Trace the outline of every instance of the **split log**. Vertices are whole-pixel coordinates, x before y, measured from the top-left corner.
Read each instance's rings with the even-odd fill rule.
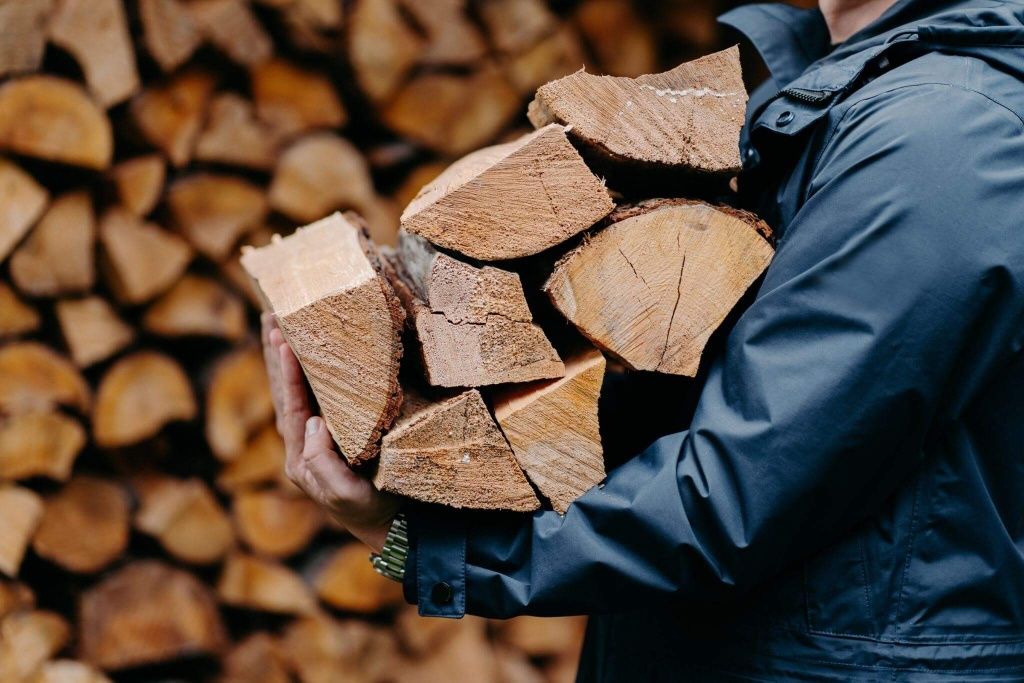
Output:
[[[1,485],[0,490],[0,516],[4,521],[0,528],[0,573],[13,577],[17,575],[26,550],[33,535],[41,520],[44,509],[42,499],[31,490],[11,485]]]
[[[403,10],[409,14],[414,23],[425,36],[425,42],[418,56],[418,61],[422,64],[432,66],[470,66],[487,56],[488,48],[483,36],[468,14],[466,0],[437,0],[427,3],[416,0],[400,0]]]
[[[138,10],[143,32],[142,40],[148,52],[164,72],[173,71],[187,61],[198,48],[202,41],[199,31],[187,9],[179,0],[139,0]]]
[[[198,139],[194,157],[199,160],[260,170],[268,170],[272,168],[276,159],[279,140],[274,130],[257,119],[253,106],[241,96],[231,93],[224,93],[217,96],[211,104],[205,128]]]
[[[277,558],[289,557],[303,550],[320,530],[324,522],[324,515],[318,504],[306,497],[272,489],[238,493],[234,498],[232,511],[234,522],[241,540],[256,553]]]
[[[316,133],[300,139],[283,152],[278,162],[268,194],[270,206],[293,220],[307,223],[322,218],[337,209],[360,209],[372,201],[375,195],[372,180],[364,157],[350,142],[332,133]]]
[[[545,618],[530,616],[520,616],[502,623],[498,631],[499,639],[516,650],[530,657],[548,657],[557,656],[563,653],[578,653],[581,646],[586,625],[586,618],[576,617]]]
[[[604,72],[615,76],[634,77],[655,72],[658,64],[657,47],[652,30],[638,16],[631,0],[588,0],[578,6],[574,14],[575,21]]]
[[[590,349],[570,357],[566,362],[564,378],[509,389],[495,398],[495,417],[525,474],[559,513],[565,514],[570,503],[604,479],[605,474],[598,418],[598,405],[605,369],[605,359],[599,351]]]
[[[78,475],[53,496],[46,499],[44,513],[31,544],[37,555],[73,572],[93,573],[107,566],[123,554],[127,546],[129,537],[129,503],[126,491],[118,485],[106,480],[90,476]]]
[[[36,603],[36,599],[33,591],[27,584],[16,581],[0,578],[0,623],[8,615],[33,609]]]
[[[247,328],[244,304],[239,298],[216,281],[208,278],[187,274],[172,288],[153,303],[147,310],[142,320],[142,327],[151,333],[169,337],[194,336],[209,336],[238,341],[246,334]]]
[[[19,342],[0,347],[0,413],[11,415],[38,412],[48,412],[61,405],[71,407],[84,414],[88,412],[91,402],[91,393],[88,385],[77,369],[64,357],[38,342]]]
[[[151,154],[128,159],[117,164],[110,170],[121,205],[136,216],[141,217],[148,215],[156,205],[163,189],[166,172],[164,161],[159,155]]]
[[[241,239],[239,253],[220,264],[220,273],[238,292],[243,295],[256,310],[262,309],[263,303],[254,281],[250,278],[241,264],[241,254],[245,252],[247,247],[261,247],[271,243],[276,233],[265,225],[261,225],[248,233]]]
[[[192,420],[196,413],[196,404],[188,378],[176,361],[165,355],[151,351],[139,351],[118,361],[105,374],[99,384],[93,418],[93,436],[97,445],[106,448],[131,445],[155,436],[168,423],[179,420]]]
[[[11,256],[10,277],[20,290],[32,296],[51,296],[86,291],[92,288],[95,280],[94,247],[96,232],[95,218],[89,193],[75,190],[54,200],[25,241]]]
[[[537,44],[540,40],[554,32],[557,26],[558,20],[543,0],[485,0],[479,3],[478,12],[496,49],[505,53],[518,54]]]
[[[322,613],[294,620],[285,628],[282,639],[282,650],[290,669],[294,671],[301,683],[328,683],[351,680],[392,680],[387,666],[395,655],[393,641],[385,631],[373,628],[367,623],[351,619],[342,621],[336,620]],[[375,669],[378,675],[371,675]]]
[[[36,610],[10,614],[0,624],[0,680],[13,683],[35,680],[34,676],[46,662],[64,648],[70,639],[71,631],[67,621],[61,616],[53,612]]]
[[[533,322],[518,274],[488,266],[478,268],[438,252],[421,238],[403,233],[400,237],[399,257],[389,275],[406,309],[419,343],[424,367],[430,385],[449,387],[480,386],[557,377],[564,375],[565,368],[541,328]]]
[[[139,561],[128,565],[81,595],[79,615],[80,653],[84,660],[108,671],[170,661],[187,656],[218,654],[225,648],[227,637],[214,599],[207,587],[190,574],[155,561]]]
[[[0,3],[0,77],[37,71],[41,67],[46,41],[46,23],[54,0],[18,0]]]
[[[273,45],[269,37],[245,0],[191,0],[187,7],[201,34],[236,63],[247,66],[257,64],[269,58],[273,51]]]
[[[256,632],[239,642],[222,660],[222,675],[218,683],[292,683],[292,679],[286,666],[284,653],[278,640],[266,632]]]
[[[82,68],[88,88],[100,105],[108,108],[126,100],[139,89],[139,80],[132,43],[122,0],[56,0],[56,6],[49,23],[49,36],[51,41],[71,54]]]
[[[527,115],[537,128],[555,122],[570,126],[569,136],[611,162],[676,169],[692,173],[731,176],[740,170],[738,139],[744,120],[747,97],[742,78],[738,48],[734,47],[682,64],[670,71],[633,78],[598,76],[581,71],[540,87]]]
[[[415,65],[423,48],[423,39],[404,19],[396,0],[358,0],[352,4],[352,8],[346,20],[348,60],[360,89],[372,102],[381,103],[391,97],[399,88]]]
[[[402,599],[402,586],[380,575],[367,560],[368,550],[363,544],[349,543],[328,554],[316,559],[309,573],[312,577],[312,583],[319,599],[331,607],[349,612],[372,614],[400,603]]]
[[[522,52],[506,59],[503,63],[508,79],[522,93],[531,94],[540,86],[548,82],[562,77],[582,68],[585,61],[583,50],[579,37],[570,27],[566,26],[560,28],[553,33]]]
[[[121,319],[107,301],[97,296],[91,296],[83,299],[58,301],[56,305],[56,315],[64,339],[72,359],[77,366],[85,368],[111,357],[133,342],[135,338],[135,331]]]
[[[81,87],[72,81],[45,75],[33,75],[10,81],[0,86],[0,148],[31,157],[101,170],[109,167],[113,152],[113,140],[110,122],[105,113]]]
[[[543,288],[557,309],[591,341],[633,369],[695,377],[707,341],[743,295],[766,268],[774,252],[766,237],[769,228],[752,214],[685,200],[654,200],[616,212],[609,220],[612,224],[561,260]]]
[[[539,501],[516,463],[512,452],[491,416],[478,391],[474,389],[442,402],[430,406],[399,423],[383,439],[379,465],[373,481],[379,489],[426,502],[439,503],[459,508],[492,509],[531,511],[539,508]]]
[[[469,680],[481,683],[504,683],[498,676],[498,668],[493,648],[487,639],[486,625],[483,620],[471,619],[463,619],[453,630],[452,636],[441,643],[424,658],[401,667],[394,677],[395,683],[430,683],[434,681],[459,680]]]
[[[560,243],[592,225],[610,212],[614,205],[603,184],[588,168],[567,139],[563,126],[551,125],[511,142],[479,150],[455,163],[419,193],[402,215],[402,229],[420,235],[438,245],[480,260],[502,260],[528,256]]]
[[[82,662],[64,659],[47,662],[43,664],[32,683],[112,683],[110,679],[94,668]]]
[[[0,158],[0,261],[1,263],[22,239],[46,208],[49,196],[47,190],[36,182],[34,178],[9,161]]]
[[[424,187],[439,176],[448,167],[448,163],[441,161],[435,161],[422,164],[412,169],[392,195],[395,202],[402,207],[407,206]]]
[[[224,465],[216,481],[218,488],[226,493],[236,493],[274,483],[285,483],[284,473],[285,455],[284,444],[274,424],[268,424],[259,430],[237,457]]]
[[[534,667],[529,659],[522,653],[509,647],[495,646],[493,650],[493,655],[499,679],[503,683],[547,683],[545,677]]]
[[[167,203],[177,226],[197,251],[215,261],[221,261],[229,255],[243,234],[264,220],[267,212],[267,205],[265,195],[258,187],[238,177],[205,173],[197,173],[175,181],[167,190]]]
[[[205,403],[206,422],[205,435],[212,451],[222,461],[232,461],[242,452],[250,436],[273,417],[274,411],[268,378],[262,355],[255,346],[247,346],[230,353],[218,361],[212,371]]]
[[[275,561],[237,553],[228,557],[217,586],[218,597],[224,603],[235,607],[274,613],[299,615],[312,614],[316,609],[316,599],[300,576],[286,566]]]
[[[200,479],[181,480],[170,477],[147,477],[135,480],[135,488],[141,503],[134,519],[134,526],[140,531],[157,539],[165,550],[176,559],[190,564],[205,565],[221,561],[233,547],[235,539],[230,519],[206,484]]]
[[[401,306],[386,279],[378,272],[376,251],[359,229],[339,214],[334,214],[266,247],[248,250],[241,259],[244,267],[257,284],[268,310],[275,313],[279,325],[305,371],[332,436],[350,463],[360,463],[376,455],[381,432],[391,426],[401,401],[398,373],[402,350],[400,335],[404,319]]]
[[[86,434],[79,422],[61,413],[29,413],[0,419],[0,480],[16,480],[40,476],[65,482],[70,476],[74,461],[86,443]]]
[[[144,303],[169,288],[181,275],[192,258],[192,251],[186,242],[176,235],[154,224],[142,221],[123,209],[112,207],[105,212],[100,221],[99,236],[103,270],[107,283],[117,299],[122,303],[130,305]]]
[[[164,84],[146,89],[132,100],[130,108],[134,122],[142,134],[151,145],[162,152],[175,167],[185,166],[191,158],[195,143],[206,115],[207,105],[216,83],[215,78],[208,74],[196,71],[188,71],[177,75]]]
[[[347,113],[329,77],[319,72],[304,69],[282,59],[271,59],[252,68],[250,73],[252,92],[258,117],[268,125],[278,136],[287,137],[318,128],[340,128],[347,122]]]
[[[10,286],[0,281],[0,341],[33,333],[38,330],[41,324],[40,316],[36,309],[22,301]]]

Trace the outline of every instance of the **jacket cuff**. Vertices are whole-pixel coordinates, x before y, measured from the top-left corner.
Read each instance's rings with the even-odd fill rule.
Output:
[[[417,604],[421,616],[460,618],[465,615],[466,595],[466,536],[465,515],[456,510],[445,509],[439,506],[417,504],[406,512],[409,521],[410,539],[410,553],[407,559],[405,578],[403,584],[405,599],[412,604]]]

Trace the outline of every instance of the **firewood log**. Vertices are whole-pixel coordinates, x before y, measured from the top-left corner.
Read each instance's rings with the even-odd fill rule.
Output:
[[[11,252],[45,210],[49,196],[47,190],[30,175],[6,159],[0,158],[0,263]]]
[[[334,608],[350,612],[373,614],[402,602],[402,588],[400,584],[382,577],[367,560],[369,550],[360,543],[349,543],[316,559],[308,572],[317,595],[324,603]]]
[[[547,679],[532,664],[530,660],[523,653],[508,647],[496,645],[493,650],[493,655],[500,683],[545,683]]]
[[[189,564],[208,565],[222,560],[234,546],[235,536],[230,519],[213,494],[202,480],[195,478],[184,480],[159,476],[151,476],[136,479],[134,484],[140,503],[134,519],[134,526],[140,531],[157,539],[161,545],[172,557]]]
[[[416,30],[405,21],[396,0],[355,0],[346,21],[348,60],[360,89],[373,102],[382,103],[393,95],[403,83],[423,50],[423,39]]]
[[[577,71],[582,68],[585,62],[583,48],[578,36],[569,26],[559,28],[553,33],[522,52],[508,57],[503,63],[508,79],[523,94],[532,94],[539,86]]]
[[[143,303],[162,293],[178,280],[192,258],[192,250],[186,242],[176,235],[154,224],[142,221],[124,209],[112,207],[101,216],[99,231],[99,239],[102,250],[101,270],[109,287],[120,302],[129,305]]]
[[[239,492],[233,499],[232,516],[241,541],[258,554],[278,558],[287,558],[305,549],[323,526],[324,516],[322,509],[312,500],[304,496],[273,489]]]
[[[543,287],[554,305],[583,335],[633,369],[694,377],[709,338],[767,266],[774,252],[766,238],[767,226],[751,214],[686,200],[655,200],[618,211],[609,220],[612,224],[562,259]]]
[[[256,286],[241,264],[241,254],[245,252],[248,247],[261,247],[271,243],[276,233],[266,226],[262,225],[247,233],[240,241],[240,253],[233,256],[219,264],[220,272],[224,279],[232,285],[238,293],[242,294],[254,309],[261,310],[264,305]]]
[[[420,235],[438,245],[480,260],[501,260],[528,256],[560,243],[592,225],[610,212],[614,205],[603,184],[587,167],[568,141],[563,126],[550,125],[515,141],[479,150],[456,162],[421,191],[402,214],[402,229]]]
[[[284,471],[285,457],[284,443],[273,424],[268,424],[263,427],[250,439],[241,453],[234,459],[224,464],[216,480],[217,487],[227,493],[236,493],[274,483],[285,484],[285,475]]]
[[[558,512],[564,514],[571,502],[604,479],[605,474],[598,420],[598,405],[605,367],[604,357],[598,350],[590,349],[573,355],[566,361],[564,378],[511,388],[494,398],[496,420],[512,448],[517,461],[528,477]]]
[[[260,350],[252,346],[244,346],[226,355],[217,361],[212,371],[205,402],[206,423],[205,434],[212,451],[221,461],[231,461],[241,453],[251,435],[271,419],[274,411],[268,378]]]
[[[331,215],[265,247],[248,251],[242,258],[243,265],[257,284],[268,310],[274,312],[282,330],[303,367],[328,426],[343,455],[352,463],[363,462],[376,454],[381,433],[392,424],[402,398],[397,375],[402,351],[400,335],[403,322],[401,306],[385,277],[378,272],[375,249],[357,227],[339,214]]]
[[[586,0],[577,7],[574,13],[574,19],[603,71],[608,74],[617,76],[634,77],[655,72],[658,64],[657,47],[652,31],[639,17],[630,0]]]
[[[260,63],[272,55],[273,43],[245,0],[190,0],[187,7],[201,34],[231,59],[239,64],[247,66]]]
[[[109,565],[125,551],[129,534],[129,503],[127,493],[122,487],[110,481],[90,476],[78,475],[55,494],[46,499],[44,513],[32,541],[32,546],[37,555],[73,572],[93,573]]]
[[[126,100],[138,90],[140,82],[136,66],[134,51],[122,0],[58,0],[49,21],[48,30],[50,41],[72,54],[81,67],[90,91],[101,106],[108,108]]]
[[[198,48],[202,41],[198,28],[184,4],[179,0],[139,0],[138,10],[143,32],[142,41],[150,55],[163,71],[168,72],[172,71],[187,61]]]
[[[61,659],[47,662],[42,665],[32,683],[112,683],[110,679],[88,664],[73,660]]]
[[[46,413],[41,412],[16,415],[0,418],[0,480],[15,480],[40,476],[64,482],[70,477],[73,463],[87,441],[86,433],[80,423],[70,417],[58,412]]]
[[[53,0],[20,0],[0,3],[0,77],[37,71],[41,65],[46,41],[46,25],[49,14],[52,10]]]
[[[529,119],[537,128],[556,122],[570,126],[570,138],[613,162],[675,169],[713,175],[734,175],[740,168],[738,140],[744,117],[747,97],[741,74],[738,48],[734,47],[678,66],[670,71],[633,78],[598,76],[581,71],[542,86],[529,106]]]
[[[86,298],[58,301],[55,308],[57,319],[64,339],[72,359],[78,367],[85,368],[111,357],[133,342],[135,338],[135,331],[121,319],[107,301],[97,296],[91,296]]]
[[[41,324],[40,316],[36,309],[22,301],[10,286],[0,281],[0,341],[33,333],[38,330]]]
[[[250,72],[250,82],[257,115],[277,136],[290,137],[300,133],[319,128],[337,128],[345,125],[348,116],[343,104],[329,77],[323,73],[303,68],[282,59],[271,59],[253,67]]]
[[[279,141],[278,136],[274,130],[257,118],[252,104],[240,96],[232,93],[223,93],[213,99],[205,126],[197,141],[195,155],[197,160],[268,171],[275,163]]]
[[[34,680],[34,676],[45,663],[65,647],[70,638],[71,630],[67,621],[56,612],[33,610],[10,614],[0,624],[0,680],[13,683]]]
[[[33,75],[9,81],[0,86],[0,149],[41,159],[101,170],[106,169],[110,164],[113,152],[113,142],[111,124],[105,113],[81,86],[71,81],[49,75]]]
[[[454,628],[451,636],[443,641],[424,658],[401,667],[394,678],[398,683],[428,683],[435,681],[462,679],[476,681],[483,683],[499,683],[498,668],[493,649],[486,636],[486,625],[483,620],[471,619],[464,619]]]
[[[111,167],[111,175],[121,205],[136,216],[143,217],[149,214],[157,204],[163,189],[166,171],[163,159],[158,154],[149,154],[125,160]]]
[[[438,252],[420,237],[402,233],[398,257],[387,271],[407,311],[407,318],[417,337],[427,378],[431,385],[449,387],[480,386],[563,376],[565,368],[541,328],[533,322],[518,274],[488,266],[479,268]]]
[[[258,187],[239,177],[206,173],[197,173],[177,180],[168,187],[166,200],[176,225],[189,242],[202,254],[215,261],[223,260],[230,254],[243,234],[264,220],[267,210],[266,197]]]
[[[480,18],[484,24],[495,48],[503,53],[521,53],[555,31],[559,21],[543,0],[481,0],[478,7]]]
[[[165,355],[152,351],[139,351],[118,361],[105,374],[99,384],[93,416],[93,436],[97,445],[105,448],[132,445],[154,436],[168,423],[180,420],[191,420],[196,415],[196,404],[188,378],[176,361]]]
[[[219,654],[226,647],[227,637],[214,598],[208,588],[191,574],[155,561],[137,561],[126,566],[82,594],[79,612],[80,635],[79,650],[82,659],[103,669],[111,671],[131,667],[170,661],[187,656]]]
[[[516,463],[512,452],[487,409],[479,392],[474,389],[447,400],[431,405],[399,423],[384,437],[374,482],[379,489],[426,502],[438,503],[461,508],[531,511],[539,508],[539,501]]]
[[[0,517],[5,521],[0,527],[0,573],[13,577],[17,575],[25,553],[30,541],[42,518],[44,507],[42,500],[36,493],[28,489],[11,485],[0,485]]]
[[[11,256],[10,277],[20,290],[32,296],[53,296],[90,290],[95,282],[94,245],[97,231],[90,195],[84,191],[74,191],[56,198],[22,244]]]
[[[483,36],[468,14],[467,0],[434,0],[430,2],[422,2],[415,0],[399,0],[402,9],[406,12],[425,37],[425,43],[418,56],[418,60],[421,64],[433,66],[470,66],[487,56],[488,48]]]
[[[235,553],[227,559],[217,586],[217,593],[220,600],[226,604],[236,607],[265,612],[300,615],[313,613],[316,609],[316,599],[300,576],[286,566],[272,560]]]
[[[587,620],[577,617],[546,618],[530,616],[520,616],[502,623],[498,631],[499,639],[516,650],[530,657],[548,657],[567,652],[578,652],[581,646]]]
[[[218,683],[292,683],[285,661],[281,646],[277,639],[265,632],[255,632],[236,644],[222,660],[223,672]]]
[[[186,71],[172,77],[168,82],[147,88],[133,99],[130,106],[132,118],[136,126],[149,143],[164,154],[174,167],[186,166],[191,158],[216,81],[212,75],[199,71]]]
[[[88,385],[82,376],[69,360],[39,342],[19,342],[0,347],[0,412],[8,415],[50,411],[58,406],[68,406],[83,414],[88,412],[91,404],[91,393]]]
[[[31,587],[24,583],[0,577],[0,624],[6,616],[15,613],[30,610],[35,607],[36,603],[35,595]]]
[[[150,305],[142,319],[142,327],[151,333],[169,337],[194,336],[209,336],[238,341],[247,333],[244,303],[238,297],[216,281],[208,278],[187,274],[167,292]]]
[[[368,623],[350,619],[342,621],[333,619],[322,612],[312,616],[296,619],[285,628],[282,638],[282,651],[288,666],[296,675],[300,683],[332,683],[351,680],[391,680],[389,667],[394,657],[394,642],[385,631],[371,627]],[[378,676],[371,675],[375,669]]]

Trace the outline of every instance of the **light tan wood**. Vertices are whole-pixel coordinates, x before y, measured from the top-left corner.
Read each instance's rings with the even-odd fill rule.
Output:
[[[40,328],[41,320],[39,313],[34,308],[23,301],[8,284],[0,281],[0,341],[34,333]]]
[[[504,683],[499,677],[499,670],[494,651],[487,638],[486,624],[483,620],[471,619],[463,619],[453,628],[450,636],[442,641],[421,660],[406,663],[400,667],[394,678],[397,683],[428,683],[435,681],[460,680],[464,675],[466,680],[478,681],[482,683]]]
[[[391,426],[401,401],[398,372],[402,351],[400,335],[403,322],[402,308],[386,279],[377,271],[375,251],[358,227],[340,214],[334,214],[268,246],[245,253],[241,263],[257,283],[268,310],[273,311],[282,330],[303,367],[328,426],[343,455],[352,463],[362,462],[376,455],[381,432]]]
[[[53,0],[17,0],[0,3],[0,77],[37,71],[42,63],[46,40],[45,24],[53,6]]]
[[[264,194],[258,187],[238,177],[208,173],[197,173],[177,180],[168,187],[166,201],[177,226],[197,251],[215,261],[223,260],[230,255],[243,234],[262,222],[267,212],[267,206]]]
[[[488,52],[487,43],[474,21],[470,18],[466,0],[436,0],[426,3],[415,0],[399,0],[403,10],[409,14],[415,25],[419,27],[425,36],[425,43],[417,58],[422,64],[434,66],[470,66],[485,58]]]
[[[46,499],[44,514],[32,540],[32,547],[36,554],[72,572],[93,573],[107,566],[120,557],[127,547],[129,536],[129,503],[127,492],[116,483],[92,476],[78,475],[55,494]]]
[[[113,207],[105,212],[100,220],[99,239],[102,250],[102,272],[108,285],[120,303],[127,304],[138,304],[146,302],[169,288],[181,275],[192,258],[192,250],[186,242],[175,234],[161,228],[155,224],[142,221],[124,209]]]
[[[402,588],[400,584],[385,578],[376,572],[367,560],[368,550],[363,544],[349,543],[318,559],[310,571],[313,586],[319,599],[331,607],[349,612],[372,614],[400,603],[402,599]]]
[[[38,342],[26,341],[15,343],[10,343],[0,347],[0,413],[11,415],[39,412],[48,412],[59,406],[71,407],[81,413],[87,413],[91,404],[91,393],[88,385],[80,373],[67,358]]]
[[[187,61],[203,41],[198,29],[186,7],[180,0],[139,0],[138,5],[139,16],[143,31],[142,40],[149,54],[165,73],[172,71]]]
[[[282,651],[290,668],[301,683],[336,683],[340,681],[380,680],[393,680],[390,667],[396,655],[394,642],[387,633],[366,623],[352,619],[336,620],[322,613],[294,620],[284,629],[282,640]]]
[[[604,356],[594,348],[573,355],[566,361],[564,378],[509,388],[494,398],[495,418],[512,448],[518,463],[528,477],[558,512],[564,514],[574,500],[604,479],[605,474],[598,416],[598,405],[605,369]]]
[[[0,577],[0,623],[7,616],[12,613],[30,610],[35,607],[36,599],[33,590],[24,583]]]
[[[383,439],[379,464],[374,480],[379,489],[426,502],[438,503],[460,508],[530,511],[539,508],[539,501],[516,463],[512,452],[487,409],[479,392],[474,389],[447,400],[431,405],[396,425]]]
[[[115,164],[110,171],[121,205],[136,216],[142,217],[148,215],[155,207],[163,189],[166,172],[165,162],[157,153],[132,158]]]
[[[223,672],[218,683],[293,683],[285,663],[285,658],[278,640],[266,632],[261,631],[252,634],[236,644],[222,660]]]
[[[518,274],[488,266],[479,268],[438,252],[420,237],[403,233],[400,237],[398,256],[388,273],[407,311],[409,321],[416,335],[428,382],[433,385],[449,387],[480,386],[563,376],[565,368],[541,328],[533,322]]]
[[[556,308],[590,340],[632,368],[694,377],[709,338],[769,263],[774,251],[761,232],[768,228],[753,215],[696,202],[657,200],[616,212],[609,220],[613,223],[559,262],[544,288]]]
[[[505,53],[520,53],[530,48],[555,31],[559,21],[543,0],[485,0],[479,3],[479,14],[496,49]]]
[[[255,552],[261,555],[279,558],[287,558],[305,549],[323,526],[325,516],[317,503],[304,496],[273,489],[239,492],[233,499],[232,514],[240,539]]]
[[[172,288],[153,303],[145,312],[141,323],[144,329],[155,334],[170,337],[195,336],[209,336],[238,341],[247,333],[244,303],[238,297],[216,281],[205,277],[186,274]]]
[[[149,87],[132,100],[130,108],[133,121],[147,141],[158,150],[176,167],[183,167],[190,161],[216,81],[212,75],[198,71],[185,71],[174,76],[164,83]]]
[[[269,37],[245,0],[189,0],[187,8],[203,36],[235,62],[247,66],[263,62],[272,55],[273,45]]]
[[[224,279],[232,285],[238,293],[242,294],[251,305],[257,310],[262,309],[263,303],[257,288],[241,264],[241,254],[245,252],[247,247],[260,247],[270,244],[276,232],[267,226],[260,226],[246,234],[240,241],[239,253],[220,263],[220,272]]]
[[[186,656],[220,653],[226,647],[227,637],[214,599],[208,588],[189,573],[154,561],[136,561],[124,567],[95,586],[82,593],[79,614],[80,634],[79,651],[82,659],[103,669],[112,671],[129,667],[171,661]]]
[[[532,94],[539,86],[572,73],[582,68],[586,61],[579,35],[568,26],[561,26],[553,33],[521,52],[511,56],[504,61],[505,71],[510,82],[523,94]]]
[[[215,97],[210,107],[205,127],[198,139],[195,154],[197,160],[259,170],[270,170],[275,164],[280,137],[271,127],[258,120],[252,104],[240,96],[233,93],[224,93]]]
[[[121,359],[106,372],[99,384],[93,418],[93,438],[100,447],[115,447],[131,445],[155,436],[168,423],[181,420],[192,420],[196,414],[196,404],[188,378],[177,362],[168,356],[152,351],[140,351]]]
[[[498,676],[502,683],[546,683],[545,677],[536,669],[525,655],[511,648],[498,645],[494,647],[493,654]]]
[[[104,675],[97,669],[82,662],[66,659],[60,659],[47,662],[42,665],[32,683],[112,683],[110,679]]]
[[[568,141],[563,126],[551,125],[511,142],[479,150],[455,163],[422,190],[403,213],[401,224],[406,231],[422,236],[439,246],[485,261],[526,257],[556,245],[586,229],[609,213],[614,205],[601,180],[594,176]]]
[[[733,176],[740,169],[738,135],[744,122],[747,97],[741,74],[738,47],[730,48],[678,66],[670,71],[631,79],[592,75],[581,71],[541,87],[529,108],[530,121],[539,128],[554,122],[571,126],[570,137],[615,162],[673,168],[693,173]]]
[[[74,461],[86,443],[86,433],[79,422],[59,412],[25,413],[0,419],[0,480],[14,480],[40,476],[65,482],[70,476]]]
[[[221,561],[234,546],[235,536],[230,518],[202,479],[192,478],[184,480],[160,476],[136,478],[134,485],[140,503],[134,518],[134,526],[140,531],[157,539],[166,552],[179,561],[197,565],[208,565]]]
[[[0,86],[0,149],[46,160],[101,170],[109,167],[113,151],[113,143],[111,125],[105,113],[81,87],[72,81],[46,75],[33,75],[9,81]]]
[[[268,424],[260,429],[248,442],[242,452],[234,459],[224,464],[216,480],[218,489],[228,493],[237,493],[277,482],[282,484],[286,482],[284,470],[285,456],[284,443],[273,424]]]
[[[321,72],[306,69],[281,59],[270,59],[252,68],[250,72],[251,88],[257,114],[276,134],[287,137],[318,128],[339,128],[347,122],[347,113],[330,78]]]
[[[34,676],[47,661],[65,647],[69,640],[71,632],[67,621],[57,613],[43,610],[33,610],[10,614],[0,624],[0,680],[16,683],[33,680]]]
[[[359,87],[372,102],[384,102],[396,92],[416,63],[423,48],[423,39],[403,18],[397,0],[357,0],[353,5],[346,22],[348,58]]]
[[[272,418],[274,411],[267,374],[261,353],[255,346],[246,345],[224,356],[215,363],[206,394],[205,408],[206,418],[205,435],[212,451],[222,461],[234,460],[243,451],[250,436]]]
[[[499,639],[519,652],[531,657],[549,657],[567,653],[578,653],[581,646],[586,625],[586,619],[582,617],[572,617],[546,618],[531,616],[522,616],[503,622],[500,626],[498,633]]]
[[[46,189],[42,186],[30,175],[8,160],[0,158],[0,264],[7,257],[45,210],[49,195]]]
[[[29,295],[40,297],[82,292],[91,289],[95,281],[94,246],[96,235],[96,222],[89,194],[85,191],[73,191],[55,199],[22,244],[11,256],[10,277],[19,289]]]
[[[639,16],[630,0],[587,0],[578,6],[574,14],[575,21],[604,73],[617,76],[634,77],[655,72],[658,64],[657,47],[655,35]]]
[[[218,598],[226,604],[252,610],[292,615],[312,614],[316,609],[316,601],[311,591],[297,574],[287,567],[272,560],[236,553],[228,558],[217,586]]]
[[[44,510],[42,499],[31,490],[14,485],[0,485],[0,517],[5,521],[0,527],[0,572],[10,577],[17,576],[19,569],[32,536],[41,521]]]
[[[374,199],[373,185],[365,159],[350,142],[332,133],[314,133],[300,139],[283,152],[277,165],[268,194],[270,206],[294,221],[309,222],[320,219],[337,209],[362,208]]]
[[[85,368],[111,357],[133,342],[135,338],[135,331],[123,321],[107,301],[97,296],[92,296],[82,299],[73,299],[58,301],[55,308],[57,319],[64,339],[72,359],[77,366]]]
[[[436,178],[450,165],[443,161],[433,161],[416,166],[405,178],[393,195],[394,201],[403,208],[408,205],[425,186]]]
[[[138,90],[140,84],[133,47],[122,0],[57,0],[50,18],[48,30],[50,40],[73,55],[83,71],[88,88],[100,105],[108,108],[126,100]]]

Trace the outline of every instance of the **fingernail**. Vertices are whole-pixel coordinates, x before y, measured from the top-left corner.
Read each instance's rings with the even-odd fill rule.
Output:
[[[318,431],[319,425],[319,419],[316,417],[312,417],[307,420],[306,427],[306,435],[310,436],[314,434]]]

